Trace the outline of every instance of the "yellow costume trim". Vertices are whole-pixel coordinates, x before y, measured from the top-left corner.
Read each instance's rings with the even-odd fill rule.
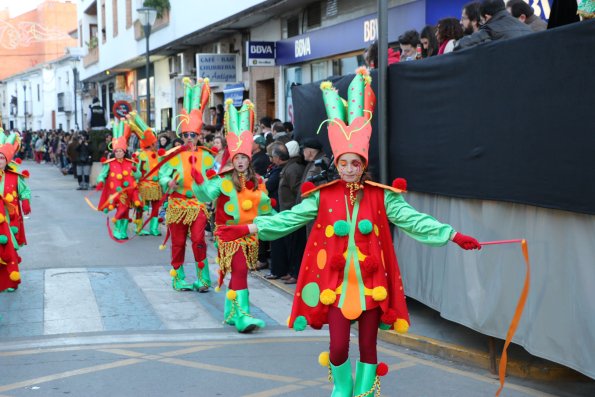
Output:
[[[169,196],[168,205],[166,212],[166,224],[182,223],[188,225],[192,224],[197,219],[199,214],[202,212],[208,217],[209,215],[204,204],[200,203],[195,198],[189,199]]]
[[[233,241],[227,242],[218,241],[218,256],[220,269],[225,274],[232,271],[231,266],[232,259],[235,253],[241,248],[246,259],[247,265],[250,270],[255,270],[258,257],[258,240],[256,235],[249,235]]]
[[[162,191],[160,186],[158,182],[152,181],[142,181],[139,185],[139,193],[141,198],[145,201],[159,201],[162,196]]]

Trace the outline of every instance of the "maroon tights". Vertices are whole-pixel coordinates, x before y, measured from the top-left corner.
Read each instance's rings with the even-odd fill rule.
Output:
[[[228,287],[233,290],[240,290],[247,289],[247,281],[248,269],[246,261],[243,252],[240,247],[235,253],[232,259],[231,266],[232,268],[230,281]]]
[[[330,360],[333,365],[341,365],[348,359],[349,355],[350,331],[351,321],[345,318],[339,308],[331,306],[328,313],[328,318],[330,337]],[[357,319],[359,327],[359,338],[360,360],[362,363],[377,364],[377,351],[376,346],[378,329],[381,313],[379,307],[373,308],[375,309],[363,311],[359,318]]]

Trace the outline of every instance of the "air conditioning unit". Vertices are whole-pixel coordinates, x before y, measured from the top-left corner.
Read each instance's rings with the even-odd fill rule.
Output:
[[[181,70],[182,68],[179,55],[175,55],[177,56],[173,56],[169,57],[169,74],[170,78],[172,78],[180,74],[181,74]]]

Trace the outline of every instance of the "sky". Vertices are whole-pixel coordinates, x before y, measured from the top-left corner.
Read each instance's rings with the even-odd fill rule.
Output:
[[[9,9],[10,16],[11,18],[36,8],[38,4],[42,3],[45,0],[22,0],[18,1],[12,0],[0,0],[0,10],[7,8]]]

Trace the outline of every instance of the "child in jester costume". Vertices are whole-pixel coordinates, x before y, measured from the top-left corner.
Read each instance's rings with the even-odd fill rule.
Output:
[[[147,235],[160,236],[158,212],[162,202],[162,191],[157,173],[155,173],[147,178],[143,178],[159,163],[159,157],[157,153],[157,139],[151,128],[148,127],[136,112],[132,112],[127,115],[127,121],[132,131],[138,136],[140,144],[140,150],[137,156],[138,163],[137,170],[134,175],[138,183],[139,194],[144,206],[150,205],[151,209],[149,225],[149,231],[142,229],[143,221],[142,217],[143,211],[143,207],[138,207],[135,222],[137,226],[136,230],[138,235]]]
[[[193,189],[198,199],[205,202],[216,201],[215,216],[216,227],[223,225],[243,225],[251,223],[255,216],[273,213],[271,202],[267,195],[263,179],[257,175],[251,163],[254,120],[254,106],[247,99],[238,113],[230,99],[226,103],[225,123],[226,137],[231,165],[224,165],[217,176],[214,172],[206,172],[209,179],[205,182],[201,173],[193,172],[195,183]],[[221,285],[227,272],[231,274],[225,301],[224,320],[227,324],[234,325],[239,332],[246,333],[265,326],[264,321],[251,317],[247,280],[248,270],[255,270],[258,254],[258,239],[253,234],[229,241],[218,241],[219,278],[218,289]]]
[[[20,139],[17,134],[11,133],[7,136],[0,127],[0,196],[3,200],[0,200],[0,291],[13,291],[18,288],[20,281],[19,264],[21,260],[16,251],[22,246],[27,244],[24,225],[24,215],[28,215],[31,211],[29,200],[31,195],[30,190],[25,181],[30,176],[27,170],[20,171],[20,159],[13,160],[14,155],[20,148]]]
[[[376,345],[378,328],[407,332],[409,321],[401,279],[389,227],[389,221],[418,241],[433,246],[441,246],[452,240],[465,249],[481,248],[475,239],[455,232],[451,226],[439,222],[428,215],[418,212],[403,199],[405,184],[397,183],[387,186],[372,182],[365,175],[368,158],[369,141],[372,130],[370,122],[376,99],[370,85],[371,79],[366,69],[361,67],[348,88],[348,102],[341,98],[330,82],[322,82],[321,87],[329,121],[328,134],[340,179],[318,187],[307,185],[302,189],[303,201],[291,209],[272,216],[256,217],[251,225],[221,227],[217,233],[222,240],[229,240],[248,233],[256,233],[261,240],[272,240],[288,234],[313,220],[314,224],[303,258],[292,309],[288,324],[294,330],[303,330],[308,325],[318,330],[328,322],[330,337],[330,353],[322,353],[318,361],[328,367],[334,381],[333,397],[367,396],[379,393],[379,376],[386,374],[387,368],[385,364],[378,365]],[[355,384],[348,354],[351,321],[359,322],[360,359],[356,364]]]
[[[133,174],[137,163],[126,157],[127,143],[130,133],[130,127],[122,120],[114,121],[113,127],[112,150],[115,157],[107,160],[102,158],[103,168],[97,179],[96,191],[103,190],[98,207],[98,210],[106,212],[106,213],[115,209],[116,213],[114,217],[115,223],[113,234],[114,239],[119,240],[125,240],[129,238],[127,232],[129,221],[129,211],[132,206],[139,207],[141,203],[138,192],[136,181]]]
[[[209,99],[210,91],[208,80],[199,79],[196,84],[192,86],[190,78],[184,78],[185,91],[183,108],[179,117],[181,120],[179,126],[184,144],[181,148],[175,148],[166,153],[166,157],[172,157],[159,169],[159,182],[168,199],[165,219],[171,240],[172,287],[176,290],[196,290],[200,292],[207,292],[211,284],[209,269],[207,261],[207,248],[205,238],[205,232],[208,216],[206,205],[196,198],[192,190],[193,179],[190,172],[194,171],[203,174],[214,165],[213,153],[208,149],[197,145],[203,122],[203,111]],[[186,239],[189,234],[197,273],[197,280],[192,284],[188,284],[185,280],[184,263]],[[173,158],[171,153],[177,153]]]

